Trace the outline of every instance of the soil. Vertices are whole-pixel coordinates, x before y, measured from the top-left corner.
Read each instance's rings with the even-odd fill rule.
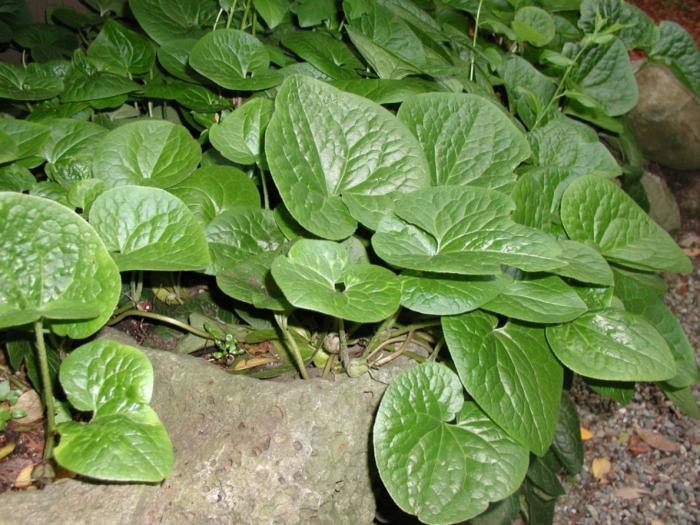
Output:
[[[687,29],[695,39],[696,43],[700,43],[700,0],[628,0],[628,3],[633,4],[642,9],[652,18],[658,23],[663,20],[670,20],[675,22]]]

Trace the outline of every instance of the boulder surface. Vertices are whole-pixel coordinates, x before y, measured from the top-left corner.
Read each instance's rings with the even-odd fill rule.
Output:
[[[114,525],[167,524],[369,524],[375,516],[375,497],[372,490],[370,432],[376,408],[386,385],[400,367],[387,367],[359,378],[336,377],[334,382],[319,379],[286,382],[264,381],[229,374],[203,360],[161,351],[144,349],[153,364],[156,379],[151,403],[169,432],[174,447],[176,463],[172,474],[160,485],[100,483],[63,478],[40,491],[7,493],[0,497],[1,521],[4,525],[54,523]],[[133,345],[124,334],[109,329],[106,336]]]

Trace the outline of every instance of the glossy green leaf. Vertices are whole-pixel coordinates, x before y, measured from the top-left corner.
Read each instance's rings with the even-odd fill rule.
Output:
[[[682,411],[688,416],[696,420],[700,420],[700,407],[696,398],[694,395],[692,390],[688,387],[677,389],[669,388],[662,383],[660,386],[668,398]]]
[[[132,184],[167,188],[181,182],[193,173],[201,159],[201,148],[184,127],[166,121],[150,120],[143,120],[126,124],[109,132],[97,146],[92,167],[93,175],[105,181],[108,187]]]
[[[583,52],[570,78],[582,91],[594,99],[608,116],[617,116],[627,113],[636,105],[638,94],[637,85],[625,45],[618,38],[613,38],[609,43],[591,46]],[[574,53],[570,50],[569,55]]]
[[[474,310],[498,296],[508,286],[509,280],[502,276],[467,277],[457,275],[423,274],[419,272],[405,272],[400,275],[402,289],[401,296],[401,305],[411,310],[428,315],[454,315]]]
[[[352,52],[345,43],[329,35],[318,32],[304,32],[300,31],[285,34],[282,39],[282,44],[301,58],[315,67],[333,79],[348,79],[357,78],[356,69],[362,69],[363,65]]]
[[[414,64],[408,62],[382,47],[366,36],[359,31],[355,31],[352,27],[347,27],[346,31],[353,44],[363,57],[370,65],[380,79],[387,79],[400,80],[410,75],[421,73],[420,69]]]
[[[631,402],[635,393],[635,382],[623,382],[619,381],[615,382],[598,380],[589,378],[584,378],[586,384],[592,391],[599,395],[617,402],[624,406]]]
[[[460,378],[467,391],[487,414],[512,437],[537,455],[543,455],[549,447],[552,441],[558,416],[562,388],[563,370],[548,348],[543,328],[521,325],[511,322],[497,329],[498,318],[482,312],[473,312],[441,319],[446,343]]]
[[[615,294],[623,303],[626,311],[640,315],[656,328],[665,340],[674,356],[678,369],[677,375],[666,382],[674,388],[680,388],[692,385],[700,380],[700,374],[693,349],[680,322],[660,297],[651,289],[640,285],[638,281],[627,272],[615,270]]]
[[[144,97],[152,99],[174,100],[179,104],[187,108],[195,111],[208,112],[217,112],[231,107],[231,101],[214,93],[212,90],[204,86],[178,80],[170,79],[166,82],[160,79],[148,83],[144,87],[142,91]]]
[[[659,381],[669,379],[676,374],[675,360],[663,337],[646,321],[640,316],[613,308],[609,308],[588,313],[567,324],[547,327],[546,332],[548,342],[559,360],[570,369],[583,376],[597,379],[617,381]]]
[[[31,101],[49,99],[63,92],[64,86],[62,78],[55,76],[49,65],[31,63],[25,68],[11,64],[0,62],[0,97],[14,100]]]
[[[185,81],[199,83],[206,80],[189,65],[189,55],[192,49],[197,43],[197,39],[174,39],[163,43],[157,50],[158,61],[165,70],[176,78]]]
[[[87,50],[87,57],[101,70],[123,76],[147,73],[153,65],[155,60],[155,48],[149,41],[139,34],[112,20],[107,20],[98,35],[92,42]]]
[[[43,147],[48,137],[50,130],[46,125],[25,120],[6,117],[0,119],[0,132],[9,137],[14,145],[13,152],[14,159],[23,159],[40,155]]]
[[[57,462],[64,467],[80,474],[99,479],[150,482],[160,481],[171,471],[174,461],[172,446],[165,430],[156,413],[148,406],[153,386],[153,370],[146,356],[136,348],[99,338],[74,350],[61,364],[60,379],[69,401],[78,410],[93,412],[93,418],[86,424],[71,422],[59,424],[61,439],[54,452]]]
[[[572,401],[568,393],[564,392],[561,401],[559,409],[559,416],[552,445],[552,449],[557,458],[569,474],[574,475],[579,473],[582,469],[584,457],[583,446],[581,435],[580,424],[575,405]]]
[[[674,22],[666,20],[659,24],[659,39],[649,53],[651,59],[665,64],[671,68],[674,72],[699,99],[700,97],[700,51],[692,36],[682,27]]]
[[[263,151],[263,139],[265,130],[272,116],[274,106],[271,100],[263,98],[255,98],[248,101],[242,106],[224,117],[222,121],[211,127],[209,133],[209,139],[214,148],[220,152],[224,157],[239,164],[249,165],[261,162]]]
[[[116,306],[121,288],[118,270],[94,229],[70,209],[46,199],[17,193],[3,192],[0,196],[0,241],[4,255],[0,264],[0,327],[4,328],[33,322],[42,319],[69,320],[55,331],[76,338],[87,337],[102,327]]]
[[[383,214],[391,210],[402,195],[429,184],[428,168],[420,145],[404,126],[387,110],[361,97],[342,92],[324,83],[307,77],[293,76],[284,81],[276,98],[275,111],[266,135],[266,155],[273,179],[288,210],[301,225],[312,233],[330,239],[339,240],[353,234],[359,222],[374,229]]]
[[[209,272],[216,274],[223,270],[233,267],[239,263],[248,261],[265,252],[274,252],[281,248],[286,239],[278,227],[271,211],[247,207],[233,208],[220,214],[209,223],[205,232],[212,258],[211,265]]]
[[[488,100],[476,95],[443,93],[419,95],[408,99],[401,106],[398,117],[417,137],[426,154],[434,185],[459,185],[466,184],[494,189],[506,189],[515,182],[514,168],[531,155],[526,138],[500,108]]]
[[[550,275],[543,275],[514,281],[508,286],[496,297],[482,306],[483,309],[511,318],[536,323],[558,323],[570,321],[587,311],[587,306],[579,297],[575,290],[569,286],[559,277]]]
[[[535,6],[527,5],[518,9],[511,24],[519,42],[527,42],[537,47],[542,47],[548,44],[555,36],[555,24],[550,14],[545,10]]]
[[[84,214],[88,213],[91,205],[94,201],[105,189],[103,181],[96,179],[84,179],[71,184],[68,193],[68,201],[70,205],[81,209]]]
[[[300,27],[310,27],[320,24],[325,21],[335,22],[337,6],[335,0],[297,0],[291,4],[290,8],[297,16]]]
[[[561,214],[562,222],[570,238],[579,241],[590,241],[594,243],[606,259],[622,265],[643,270],[685,272],[692,270],[692,264],[668,234],[659,226],[621,189],[613,183],[600,177],[586,176],[576,180],[567,188],[562,197]]]
[[[365,263],[355,263],[351,261],[348,246],[328,241],[303,239],[298,241],[291,247],[287,256],[279,256],[272,265],[272,275],[288,301],[296,307],[317,311],[332,316],[357,322],[378,322],[388,317],[399,308],[401,293],[401,286],[396,276],[386,268]]]
[[[280,24],[289,10],[290,5],[288,0],[253,0],[253,4],[256,10],[271,30]]]
[[[552,270],[552,272],[562,276],[570,278],[580,282],[608,286],[613,285],[613,272],[608,264],[598,251],[586,244],[579,242],[568,240],[560,240],[559,242],[562,252],[560,259],[567,262],[567,265]]]
[[[226,211],[239,206],[248,206],[256,208],[260,206],[260,198],[254,182],[244,173],[234,167],[213,165],[199,169],[186,179],[168,190],[184,202],[203,227],[207,225],[217,216]]]
[[[11,136],[8,134],[0,131],[0,163],[6,163],[11,162],[17,159],[19,153],[18,146]]]
[[[263,43],[254,36],[242,31],[234,29],[223,29],[208,33],[198,41],[191,51],[189,57],[189,64],[198,72],[224,88],[236,90],[259,90],[269,88],[280,83],[282,79],[278,72],[269,69],[270,58],[268,52]]]
[[[139,85],[131,80],[127,78],[106,72],[96,71],[88,73],[75,69],[65,78],[65,88],[60,98],[64,102],[92,102],[102,99],[110,99],[133,92],[139,89]],[[114,105],[119,105],[124,102],[122,98],[120,103]]]
[[[135,186],[123,186],[103,192],[94,202],[89,213],[90,222],[101,236],[121,271],[134,270],[176,271],[185,270],[201,270],[209,265],[208,249],[202,228],[193,214],[178,198],[161,189]]]
[[[403,80],[381,79],[371,79],[343,80],[331,81],[330,84],[344,91],[365,97],[374,102],[380,104],[388,104],[401,103],[411,96],[429,92],[434,92],[442,90],[439,84],[425,80],[416,78],[401,79]]]
[[[44,169],[49,178],[65,187],[78,181],[92,177],[92,163],[97,144],[106,134],[108,130],[101,126],[90,122],[72,119],[56,119],[49,122],[50,132],[48,139],[45,144],[43,155],[47,162]]]
[[[655,44],[659,37],[659,32],[653,20],[639,8],[622,0],[582,0],[580,8],[581,15],[578,21],[578,25],[586,34],[594,34],[596,27],[596,22],[600,19],[603,23],[598,26],[599,31],[608,31],[619,28],[613,33],[623,41],[628,49],[642,48],[648,49]]]
[[[251,304],[256,308],[280,311],[291,310],[292,306],[287,301],[272,277],[270,270],[275,258],[286,253],[286,246],[281,246],[275,251],[264,251],[227,267],[216,275],[217,286],[227,295],[241,301]]]
[[[13,35],[13,39],[18,45],[31,51],[32,58],[36,62],[46,62],[52,60],[70,56],[74,49],[79,46],[79,41],[77,35],[72,31],[62,26],[51,24],[30,24],[19,28]]]
[[[510,438],[471,402],[465,403],[461,384],[454,373],[442,365],[427,363],[407,370],[395,378],[385,393],[378,410],[373,433],[374,454],[380,476],[391,496],[402,510],[415,514],[424,523],[452,523],[461,522],[482,513],[491,501],[501,500],[516,491],[526,474],[528,462],[527,451]]]
[[[0,191],[6,191],[23,192],[27,191],[33,186],[36,181],[35,177],[28,169],[18,165],[19,164],[11,164],[0,168]]]
[[[218,2],[214,0],[129,0],[129,7],[141,27],[152,39],[161,44],[173,39],[197,38],[204,34],[204,27],[213,23],[218,11]]]
[[[541,167],[560,168],[565,169],[568,175],[598,175],[613,176],[621,173],[621,169],[609,151],[599,140],[596,133],[591,129],[566,117],[558,117],[530,134],[530,143],[532,150],[532,163]]]
[[[510,103],[523,121],[529,128],[533,127],[538,118],[545,119],[544,111],[556,90],[556,85],[550,78],[541,73],[528,61],[517,55],[509,55],[498,68],[499,74],[503,80]]]
[[[390,264],[412,270],[470,275],[491,275],[500,273],[502,264],[513,266],[526,271],[536,271],[552,269],[564,265],[559,259],[560,249],[554,239],[539,231],[516,224],[508,217],[514,206],[508,197],[497,191],[465,186],[443,186],[415,192],[401,199],[394,210],[395,217],[387,217],[380,224],[371,242],[377,255]]]

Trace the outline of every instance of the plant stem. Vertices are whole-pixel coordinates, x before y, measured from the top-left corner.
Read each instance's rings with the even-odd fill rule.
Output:
[[[564,88],[569,75],[576,65],[581,56],[588,46],[588,42],[584,42],[580,49],[573,60],[573,62],[567,67],[558,84],[554,94],[543,110],[537,117],[530,131],[534,131],[551,108],[555,101],[562,97]]]
[[[337,318],[338,326],[338,330],[340,350],[340,358],[344,368],[349,373],[350,360],[348,348],[347,343],[347,339],[344,322],[343,318]]]
[[[437,327],[441,325],[440,320],[433,320],[407,325],[398,329],[390,334],[394,337],[425,328]]]
[[[383,358],[378,360],[374,364],[374,366],[378,367],[388,363],[400,356],[406,349],[408,344],[411,340],[413,336],[413,332],[410,332],[404,340],[398,350]]]
[[[282,334],[284,341],[293,357],[303,379],[309,379],[309,377],[299,349],[293,337],[289,332],[287,328],[288,320],[288,316],[281,314],[275,314],[274,316]]]
[[[46,410],[46,430],[43,457],[46,460],[52,456],[56,432],[55,413],[53,392],[43,331],[43,322],[40,320],[34,323],[37,351],[43,388],[44,402]]]
[[[475,52],[477,40],[480,21],[480,16],[483,0],[480,0],[478,6],[475,20],[475,24],[473,37],[472,44],[472,54],[470,62],[470,69],[469,78],[470,82],[474,82],[475,64],[475,59],[476,57]]]
[[[328,359],[324,367],[322,374],[322,379],[327,379],[335,363],[336,358],[336,354],[331,354]]]
[[[247,22],[250,9],[250,0],[246,0],[244,11],[241,23],[240,29],[243,30],[247,27]]]
[[[224,11],[224,9],[222,8],[220,9],[219,10],[217,16],[214,23],[212,31],[215,31],[217,26]]]
[[[382,336],[386,332],[388,332],[395,322],[398,317],[400,309],[391,316],[384,320],[370,340],[367,345],[362,355],[362,359],[367,359],[369,355],[371,355],[379,344]]]
[[[207,339],[213,339],[212,335],[189,324],[170,317],[152,312],[143,311],[136,308],[132,308],[114,317],[107,322],[107,326],[112,326],[118,323],[126,317],[137,316],[156,320],[175,326],[191,333],[199,337]]]
[[[263,199],[264,209],[268,210],[270,207],[269,199],[269,195],[266,176],[265,177],[265,172],[262,167],[259,161],[256,163],[260,173],[261,184],[263,193]]]
[[[234,11],[235,13],[237,2],[237,1],[238,0],[234,1],[230,11],[228,13],[227,18],[226,29],[229,29],[232,22]]]
[[[433,362],[435,362],[440,351],[445,342],[445,340],[443,336],[438,342],[431,353],[430,354],[428,358],[428,361]]]
[[[131,290],[131,296],[130,298],[135,305],[140,300],[143,289],[143,273],[142,269],[137,271],[132,271],[131,276],[130,286]]]

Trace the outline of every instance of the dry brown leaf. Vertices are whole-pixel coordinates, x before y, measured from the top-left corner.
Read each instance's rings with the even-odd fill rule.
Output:
[[[580,427],[580,433],[582,441],[586,441],[592,439],[593,435],[591,431],[588,429],[584,427]]]
[[[632,434],[629,438],[627,445],[627,448],[630,453],[635,456],[646,453],[650,452],[652,449],[650,445],[645,442],[636,434]]]
[[[32,472],[35,465],[28,465],[20,471],[15,480],[14,485],[17,488],[25,488],[32,484]]]
[[[667,452],[674,453],[680,451],[680,445],[667,437],[657,433],[640,428],[635,429],[635,431],[638,436],[645,442],[652,447]]]
[[[26,414],[24,417],[16,419],[15,422],[19,424],[29,424],[42,419],[43,417],[43,407],[39,396],[35,390],[28,390],[19,397],[16,404],[12,407],[24,410]]]
[[[700,256],[700,248],[684,248],[683,251],[686,256],[694,257],[696,256]]]
[[[592,473],[595,478],[599,480],[605,477],[611,470],[611,464],[609,459],[602,457],[598,457],[593,460],[592,465]]]
[[[648,490],[642,488],[636,487],[629,486],[625,487],[618,488],[614,493],[614,495],[619,498],[625,500],[637,499],[650,494]]]
[[[665,525],[663,524],[665,523],[660,520],[652,520],[650,524],[651,525]]]
[[[267,357],[255,357],[249,358],[238,360],[231,369],[237,371],[252,368],[269,364],[274,363],[275,359]]]

